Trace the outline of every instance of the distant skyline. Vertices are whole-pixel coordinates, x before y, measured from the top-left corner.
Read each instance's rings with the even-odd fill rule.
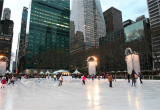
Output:
[[[146,0],[100,0],[103,12],[113,6],[114,7],[121,11],[122,11],[122,15],[123,21],[130,19],[135,21],[136,18],[142,15],[144,15],[148,18],[149,17],[148,12]],[[24,6],[28,8],[31,1],[32,0],[4,0],[3,10],[5,8],[10,8],[11,10],[11,20],[13,20],[14,24],[14,33],[13,37],[12,52],[15,53],[16,53],[18,39],[18,35],[20,32],[21,25],[22,11]],[[71,0],[71,4],[72,2],[74,0]]]

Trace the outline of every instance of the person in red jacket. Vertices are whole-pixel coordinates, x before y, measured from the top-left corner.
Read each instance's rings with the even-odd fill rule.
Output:
[[[83,74],[82,81],[82,86],[84,84],[85,86],[85,82],[86,78]]]
[[[6,80],[4,77],[1,81],[2,85],[1,88],[5,88]]]

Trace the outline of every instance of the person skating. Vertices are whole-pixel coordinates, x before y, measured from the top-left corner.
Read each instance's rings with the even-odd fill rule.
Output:
[[[98,80],[100,80],[100,75],[98,75]]]
[[[56,81],[56,75],[54,75],[54,81]]]
[[[59,78],[59,82],[58,86],[61,86],[62,84],[61,80],[62,82],[62,74]]]
[[[10,82],[8,85],[10,85],[10,83],[13,83],[13,87],[14,85],[15,77],[12,75]]]
[[[6,79],[7,84],[8,84],[9,76],[7,74]]]
[[[104,74],[104,80],[106,78],[106,74]]]
[[[61,85],[62,87],[63,78],[62,76]]]
[[[1,88],[5,88],[5,85],[7,82],[5,78],[4,77],[1,81],[2,85]]]
[[[112,82],[113,78],[112,80],[112,75],[109,74],[108,78],[109,84],[110,82],[109,87],[112,87]]]
[[[94,81],[94,74],[92,74],[92,81]]]
[[[131,77],[132,81],[132,85],[131,88],[133,85],[133,83],[136,88],[135,81],[136,77],[135,79],[135,73],[132,72]]]
[[[19,75],[19,78],[21,82],[21,75]]]
[[[130,83],[130,75],[129,74],[127,75],[128,83]]]
[[[144,82],[142,82],[142,76],[143,78],[142,73],[139,73],[140,80],[140,84]]]
[[[82,85],[85,85],[85,82],[86,78],[83,74],[82,81]]]

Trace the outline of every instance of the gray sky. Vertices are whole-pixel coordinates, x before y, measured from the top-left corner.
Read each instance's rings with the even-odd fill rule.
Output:
[[[148,12],[146,0],[99,0],[101,1],[102,11],[104,11],[111,7],[112,6],[122,11],[122,15],[123,21],[130,19],[135,20],[138,16],[145,15],[147,18],[148,16]],[[21,21],[23,6],[29,7],[30,1],[31,0],[4,0],[4,3],[3,8],[7,8],[7,7],[11,9],[11,20],[15,21],[14,22],[14,32],[12,48],[12,52],[16,52],[18,37],[19,32],[20,34]],[[73,0],[71,0],[72,3]]]

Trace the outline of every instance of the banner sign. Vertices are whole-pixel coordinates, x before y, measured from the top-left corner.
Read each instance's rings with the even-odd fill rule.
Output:
[[[90,62],[88,62],[88,69],[89,75],[90,75],[94,74],[95,76],[96,72],[96,62],[94,61]]]
[[[131,74],[133,69],[132,56],[133,55],[127,55],[125,58],[125,60],[127,64],[127,68],[128,74]]]
[[[6,71],[6,62],[1,62],[0,60],[0,72],[2,75],[3,77],[5,75]]]

